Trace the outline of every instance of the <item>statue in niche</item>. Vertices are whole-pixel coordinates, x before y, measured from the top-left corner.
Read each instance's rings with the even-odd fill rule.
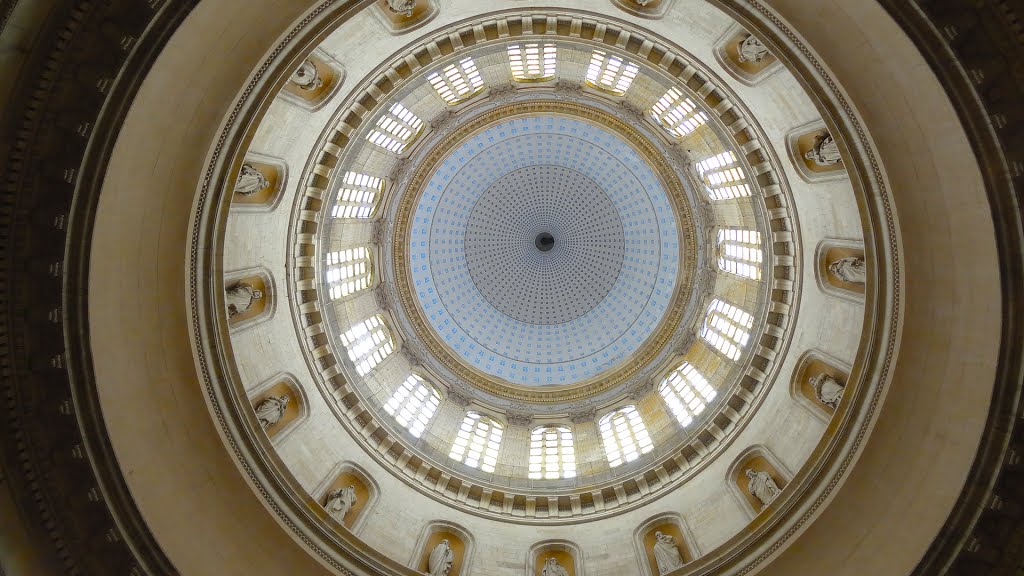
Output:
[[[834,409],[838,406],[844,391],[844,385],[839,382],[829,374],[823,373],[810,377],[809,382],[818,400]]]
[[[247,311],[256,301],[261,300],[264,296],[262,291],[253,288],[250,284],[243,282],[238,282],[226,289],[226,299],[229,318],[235,317]]]
[[[242,165],[235,184],[234,193],[246,196],[250,196],[259,192],[267,188],[270,184],[265,175],[248,163]]]
[[[404,15],[406,17],[412,17],[416,4],[416,0],[386,0],[390,10],[395,13]]]
[[[747,37],[738,43],[738,59],[741,63],[746,62],[759,63],[770,54],[769,50],[752,34],[748,34]]]
[[[645,7],[653,2],[653,0],[635,0],[636,4],[637,4],[642,7]]]
[[[805,159],[810,160],[819,166],[828,167],[838,164],[842,161],[837,144],[829,133],[817,135],[814,145],[804,155]]]
[[[428,559],[428,576],[448,576],[454,561],[454,553],[451,548],[447,539],[444,539],[433,549]]]
[[[346,487],[329,492],[324,507],[338,522],[343,523],[345,517],[353,507],[357,501],[354,485],[350,485]]]
[[[681,556],[679,549],[670,535],[657,531],[655,533],[656,541],[653,547],[653,551],[660,576],[682,566],[684,562]]]
[[[546,560],[540,576],[569,576],[567,570],[558,563],[557,559],[551,557]]]
[[[763,471],[755,471],[749,468],[744,472],[749,479],[748,489],[749,493],[759,500],[765,507],[769,504],[780,494],[781,490],[769,474]]]
[[[255,409],[257,417],[261,425],[262,429],[266,430],[271,426],[281,421],[290,402],[290,397],[287,393],[279,397],[272,396],[260,402]]]
[[[306,59],[292,75],[290,81],[302,90],[310,91],[318,89],[322,86],[324,81],[312,60]]]
[[[835,261],[829,264],[828,269],[830,273],[843,282],[865,284],[867,275],[866,268],[866,263],[864,259],[856,256],[848,256]]]

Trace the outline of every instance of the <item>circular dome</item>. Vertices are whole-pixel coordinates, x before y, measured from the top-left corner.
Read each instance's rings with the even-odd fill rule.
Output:
[[[519,385],[571,384],[596,375],[633,354],[653,334],[667,311],[679,273],[680,247],[672,205],[653,168],[635,150],[615,134],[582,120],[552,115],[532,115],[494,124],[468,139],[441,163],[430,178],[416,206],[409,241],[411,276],[418,301],[437,336],[474,368]],[[545,250],[537,247],[544,234],[551,236]]]

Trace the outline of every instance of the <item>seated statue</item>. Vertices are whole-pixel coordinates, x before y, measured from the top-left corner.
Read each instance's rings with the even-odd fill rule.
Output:
[[[746,38],[738,43],[738,61],[743,62],[760,63],[763,59],[769,55],[769,51],[753,34],[748,34]]]
[[[816,164],[823,167],[828,167],[839,163],[842,161],[837,144],[829,133],[817,136],[814,144],[811,149],[806,152],[804,156],[807,160],[811,160]]]
[[[856,256],[850,256],[835,261],[829,264],[828,269],[835,277],[844,282],[862,284],[866,283],[866,263],[864,259]]]
[[[354,485],[350,485],[344,488],[338,489],[328,493],[324,508],[339,522],[344,524],[344,518],[350,511],[357,501]]]
[[[292,75],[290,81],[302,90],[311,91],[320,88],[323,84],[323,78],[320,76],[316,66],[311,60],[306,59]]]
[[[833,377],[824,373],[822,373],[816,376],[812,376],[808,381],[814,391],[816,398],[825,404],[835,409],[843,396],[844,386]]]
[[[242,282],[238,282],[226,289],[226,299],[229,318],[235,317],[246,312],[257,301],[263,298],[263,291],[254,289],[250,284]]]
[[[282,419],[290,402],[290,397],[287,393],[279,397],[270,396],[258,404],[255,409],[257,417],[261,425],[264,430],[277,423]]]
[[[249,196],[259,192],[267,188],[270,184],[268,180],[264,174],[249,164],[243,164],[237,177],[233,193]]]
[[[548,558],[545,562],[544,566],[541,572],[540,576],[569,576],[567,570],[558,563],[557,559],[553,558]]]
[[[390,10],[395,13],[404,15],[406,17],[412,17],[416,4],[416,0],[387,0],[388,5]]]

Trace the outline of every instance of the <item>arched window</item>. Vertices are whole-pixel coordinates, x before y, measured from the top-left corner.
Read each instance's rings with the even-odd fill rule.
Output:
[[[434,387],[415,374],[411,374],[395,391],[384,405],[384,409],[414,436],[420,438],[440,403],[441,397]]]
[[[719,299],[715,299],[709,307],[702,333],[704,339],[730,359],[735,360],[739,358],[741,349],[745,347],[749,339],[754,318],[748,313]]]
[[[650,113],[656,122],[675,137],[681,138],[692,132],[708,121],[707,115],[697,107],[691,99],[684,96],[681,91],[674,87],[666,92],[651,108]]]
[[[528,478],[533,479],[547,479],[574,478],[576,474],[576,463],[573,442],[573,434],[568,426],[547,426],[535,428],[531,434]]]
[[[353,326],[346,332],[339,337],[345,348],[359,375],[365,375],[394,351],[394,343],[387,327],[378,314]]]
[[[624,95],[639,72],[638,66],[631,62],[625,61],[615,56],[609,56],[605,51],[595,50],[592,54],[586,77],[586,82],[595,87],[616,95]]]
[[[692,423],[693,419],[703,411],[708,403],[715,398],[716,393],[705,378],[688,362],[684,362],[660,382],[659,391],[671,411],[681,425],[685,427]]]
[[[371,218],[374,214],[379,200],[383,191],[383,180],[380,178],[349,171],[344,173],[336,204],[332,209],[332,216],[336,218],[358,218],[362,219]]]
[[[541,81],[554,77],[556,73],[557,47],[552,43],[526,43],[524,44],[513,44],[508,46],[507,50],[511,68],[513,79],[520,82],[529,81]]]
[[[435,72],[427,76],[427,79],[441,98],[448,104],[455,104],[466,99],[479,91],[483,88],[483,80],[472,58],[467,57],[457,63],[446,66],[439,72]]]
[[[761,236],[759,232],[751,230],[733,229],[721,229],[718,233],[719,266],[721,270],[744,277],[756,280],[761,279],[761,267],[763,260],[763,251],[761,247]]]
[[[387,112],[379,117],[374,128],[367,136],[368,141],[389,151],[398,154],[402,153],[415,139],[423,129],[423,121],[400,103],[394,103]]]
[[[654,447],[645,426],[635,406],[629,405],[606,415],[599,421],[599,428],[604,444],[609,465],[614,468],[626,462],[631,462],[641,455],[650,452]]]
[[[365,289],[371,284],[373,276],[373,269],[369,249],[365,247],[357,247],[344,250],[329,252],[326,259],[327,268],[326,277],[329,295],[332,300],[344,297]]]
[[[453,459],[461,462],[473,468],[478,468],[486,472],[494,472],[503,431],[501,424],[486,416],[471,411],[466,414],[454,441],[449,456]]]
[[[751,196],[751,190],[743,170],[737,163],[738,159],[732,151],[727,151],[699,162],[695,166],[705,185],[706,190],[712,200],[726,200]]]

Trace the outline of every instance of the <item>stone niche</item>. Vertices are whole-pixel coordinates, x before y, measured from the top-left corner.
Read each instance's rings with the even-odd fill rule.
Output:
[[[658,19],[663,18],[673,5],[674,0],[649,0],[646,2],[639,2],[636,0],[612,0],[613,4],[620,9],[630,14],[641,18],[650,19]]]
[[[817,350],[809,350],[799,359],[793,378],[791,386],[791,392],[794,398],[823,420],[828,421],[835,412],[835,408],[819,400],[810,382],[811,378],[822,374],[826,374],[834,378],[845,388],[849,380],[850,369],[848,365]]]
[[[351,462],[343,462],[334,468],[324,481],[314,490],[312,495],[321,506],[326,506],[329,493],[352,485],[357,499],[347,514],[341,519],[332,515],[330,510],[325,510],[328,517],[355,533],[361,529],[368,517],[368,511],[375,503],[379,495],[379,489],[371,477],[360,467],[356,464]]]
[[[448,540],[449,546],[453,553],[453,564],[447,576],[468,576],[472,573],[471,566],[473,547],[473,540],[467,531],[461,527],[447,522],[435,522],[428,525],[421,536],[411,567],[419,572],[428,573],[428,563],[430,555],[434,548],[444,540]]]
[[[275,292],[269,271],[260,268],[236,272],[226,276],[224,283],[225,297],[225,311],[228,316],[228,322],[231,330],[238,330],[266,320],[272,316],[275,306]],[[227,291],[234,287],[240,285],[248,286],[253,292],[258,291],[262,293],[262,297],[253,301],[249,307],[232,316],[227,311]]]
[[[645,576],[659,576],[659,571],[655,557],[654,550],[657,532],[669,535],[678,549],[684,565],[695,559],[698,555],[692,545],[694,541],[681,517],[677,514],[671,513],[660,515],[650,519],[641,525],[633,535],[636,541],[637,557],[640,564],[641,573]]]
[[[297,427],[296,426],[308,416],[308,408],[305,396],[302,389],[293,376],[286,374],[279,374],[254,388],[249,394],[250,403],[254,411],[264,400],[273,397],[289,396],[289,402],[281,419],[263,430],[275,443],[280,441]]]
[[[391,9],[388,0],[376,0],[374,13],[392,36],[409,32],[425,25],[437,15],[439,10],[435,0],[416,0],[411,3],[411,14],[407,15],[403,12],[397,12]]]
[[[817,121],[799,127],[788,133],[786,137],[787,150],[797,171],[804,180],[811,183],[849,178],[843,160],[833,163],[823,164],[808,155],[821,143],[820,150],[834,150],[827,155],[839,154],[838,142],[832,140],[833,136],[821,121]]]
[[[263,212],[272,210],[277,204],[281,197],[287,181],[287,169],[283,160],[249,152],[239,169],[239,174],[236,178],[236,185],[233,190],[231,204],[232,209]],[[248,190],[254,178],[245,174],[253,170],[261,174],[266,181],[266,185],[255,191],[245,193],[240,191],[239,184],[244,184],[241,189]]]
[[[751,469],[756,472],[766,472],[782,491],[788,483],[787,477],[788,473],[774,455],[761,445],[748,448],[735,462],[730,468],[728,479],[730,490],[740,500],[744,509],[755,516],[767,507],[756,497],[749,490],[750,479],[746,476],[745,471]]]
[[[826,239],[820,242],[816,250],[816,264],[815,268],[816,278],[820,287],[824,292],[855,301],[863,301],[867,283],[851,282],[837,276],[830,269],[830,264],[844,258],[859,258],[867,262],[866,254],[863,244],[856,241],[837,239]]]
[[[315,70],[315,77],[319,81],[312,81],[313,75],[307,73],[304,77],[310,79],[309,85],[299,79],[294,73],[288,79],[280,93],[285,99],[311,111],[317,110],[324,106],[338,91],[344,82],[345,78],[345,72],[343,66],[335,59],[326,53],[318,49],[296,64],[296,73],[301,70],[306,71]]]
[[[526,572],[527,576],[539,576],[543,571],[545,562],[550,558],[554,558],[566,571],[569,576],[583,576],[582,553],[578,546],[571,542],[563,540],[552,540],[539,543],[532,546],[529,552]]]
[[[752,86],[760,82],[783,68],[782,64],[770,51],[758,50],[752,45],[751,34],[746,30],[737,24],[732,24],[715,44],[715,58],[737,80],[747,85]]]

